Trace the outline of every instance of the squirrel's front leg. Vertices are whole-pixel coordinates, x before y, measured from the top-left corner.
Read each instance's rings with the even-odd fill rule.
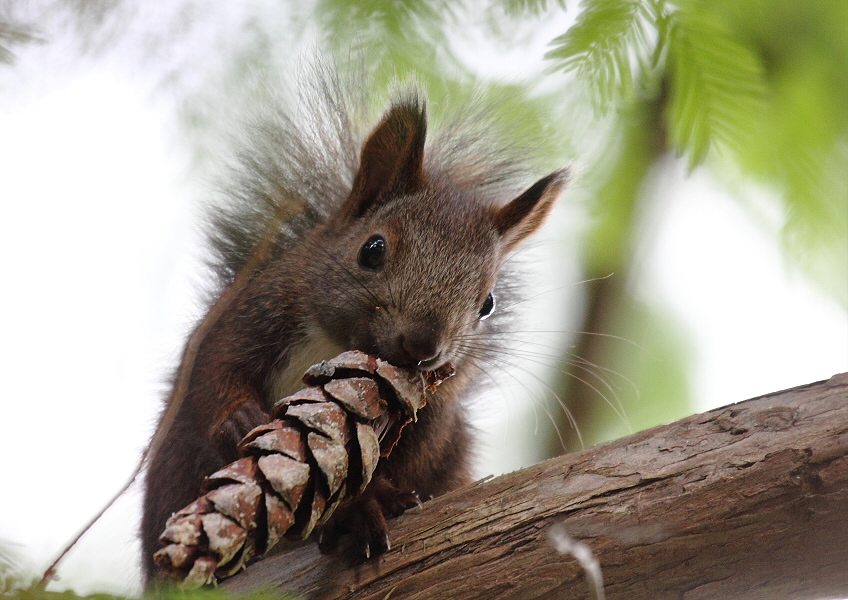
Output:
[[[217,406],[206,426],[207,436],[215,450],[226,463],[238,460],[238,444],[246,434],[256,427],[269,421],[269,416],[262,406],[259,392],[248,384],[218,379],[211,379],[212,389],[206,390],[210,397],[218,397]],[[197,395],[193,400],[197,401]]]
[[[238,459],[238,444],[246,434],[256,427],[269,421],[269,415],[254,402],[244,401],[230,408],[229,412],[222,414],[219,420],[214,424],[210,433],[210,437],[215,448],[225,461],[232,462]]]

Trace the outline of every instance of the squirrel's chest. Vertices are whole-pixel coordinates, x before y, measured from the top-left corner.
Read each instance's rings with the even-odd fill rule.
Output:
[[[304,387],[302,380],[304,373],[310,366],[333,357],[348,349],[343,348],[333,341],[318,326],[310,326],[304,339],[290,350],[285,365],[271,372],[267,384],[269,408],[278,400],[290,395]]]

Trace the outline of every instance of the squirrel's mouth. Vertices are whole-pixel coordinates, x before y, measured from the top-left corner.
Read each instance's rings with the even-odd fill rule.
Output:
[[[446,365],[451,364],[445,358],[440,355],[428,360],[420,361],[414,366],[423,372],[434,372]]]
[[[397,367],[405,369],[418,370],[424,373],[437,371],[450,363],[448,353],[441,351],[436,352],[434,355],[421,359],[421,354],[416,355],[402,348],[391,347],[387,348],[382,348],[375,345],[366,349],[358,348],[357,349],[379,358]]]

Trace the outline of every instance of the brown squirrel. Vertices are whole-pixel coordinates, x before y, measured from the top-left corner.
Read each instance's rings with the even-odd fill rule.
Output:
[[[417,421],[406,428],[392,454],[381,461],[370,485],[363,493],[343,504],[323,530],[322,545],[330,548],[341,533],[352,532],[356,552],[366,557],[389,549],[385,517],[399,514],[416,500],[441,494],[471,482],[471,436],[463,401],[473,384],[482,378],[503,326],[495,304],[510,292],[503,265],[520,243],[543,223],[568,177],[565,169],[546,176],[522,192],[515,182],[523,174],[512,158],[490,146],[486,138],[456,127],[425,149],[427,122],[424,102],[415,91],[397,98],[364,142],[357,141],[345,96],[329,77],[322,78],[309,108],[318,114],[308,123],[278,114],[256,130],[231,192],[234,202],[214,214],[209,238],[218,258],[214,266],[223,289],[231,285],[282,204],[299,207],[274,236],[268,258],[256,267],[199,344],[189,384],[176,418],[148,468],[141,529],[144,573],[148,582],[156,576],[152,559],[167,517],[197,497],[203,478],[237,458],[237,443],[252,428],[266,421],[273,402],[302,387],[300,378],[307,367],[346,350],[359,349],[399,366],[432,370],[452,361],[457,374],[431,394]]]

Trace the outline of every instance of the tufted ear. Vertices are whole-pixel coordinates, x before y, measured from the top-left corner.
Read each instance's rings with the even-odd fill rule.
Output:
[[[496,211],[494,218],[495,225],[502,238],[504,255],[513,250],[527,237],[538,229],[551,211],[560,192],[565,186],[569,178],[569,169],[561,169],[539,180],[519,196],[506,205]]]
[[[423,163],[426,134],[426,108],[416,98],[393,105],[363,145],[358,172],[355,177],[351,193],[342,209],[350,217],[357,218],[392,195],[408,193],[421,189],[424,181]]]

